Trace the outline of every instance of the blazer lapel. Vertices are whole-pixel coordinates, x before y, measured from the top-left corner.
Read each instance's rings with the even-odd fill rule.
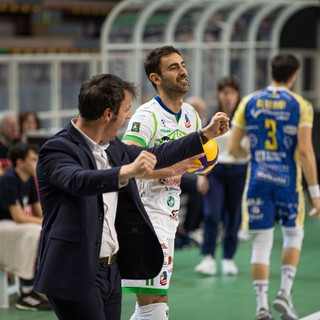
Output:
[[[67,128],[68,131],[70,136],[74,143],[75,143],[84,150],[93,165],[95,169],[97,169],[95,160],[92,152],[84,139],[80,133],[75,129],[71,123],[70,123]]]
[[[121,161],[119,151],[117,149],[115,142],[111,141],[109,146],[106,150],[107,155],[108,153],[109,158],[114,166],[120,166],[122,164]]]

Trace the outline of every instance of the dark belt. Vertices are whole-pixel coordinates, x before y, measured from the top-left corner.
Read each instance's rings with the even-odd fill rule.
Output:
[[[100,258],[99,259],[99,264],[100,264],[104,266],[106,265],[110,265],[116,262],[117,260],[117,254],[114,254],[114,255],[106,257]]]

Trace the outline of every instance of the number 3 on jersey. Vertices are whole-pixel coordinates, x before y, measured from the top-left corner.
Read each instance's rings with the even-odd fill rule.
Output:
[[[265,149],[268,150],[277,150],[278,146],[276,136],[276,121],[271,119],[266,119],[265,122],[265,127],[268,131],[268,139],[265,140]]]

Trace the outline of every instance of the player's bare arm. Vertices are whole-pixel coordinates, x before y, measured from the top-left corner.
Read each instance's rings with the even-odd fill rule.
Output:
[[[309,127],[302,127],[298,129],[298,147],[302,170],[308,186],[309,192],[311,198],[312,204],[315,210],[313,210],[311,215],[315,217],[320,217],[320,195],[319,186],[317,178],[317,171],[316,160],[312,143],[312,129]]]
[[[243,139],[246,134],[246,130],[243,130],[242,128],[235,126],[232,127],[232,128],[230,140],[229,141],[228,150],[230,154],[237,158],[246,157],[248,153],[248,150],[244,148],[241,144],[242,139]]]

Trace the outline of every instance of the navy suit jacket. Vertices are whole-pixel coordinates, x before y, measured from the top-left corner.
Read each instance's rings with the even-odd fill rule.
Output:
[[[131,163],[144,148],[157,156],[157,168],[168,166],[188,157],[201,153],[203,150],[197,133],[193,133],[184,138],[152,148],[145,148],[124,144],[117,138],[111,141],[107,151],[109,158],[113,164],[113,168],[106,170],[97,170],[95,160],[91,151],[82,136],[70,123],[69,125],[46,142],[40,150],[37,171],[37,175],[40,197],[44,218],[40,240],[37,272],[34,286],[34,290],[58,298],[68,300],[78,300],[85,296],[93,284],[97,271],[100,249],[104,216],[102,193],[119,191],[116,219],[116,226],[119,243],[118,264],[122,278],[139,279],[149,279],[155,277],[160,271],[163,261],[163,253],[151,223],[139,197],[135,179],[130,179],[127,186],[119,190],[118,179],[120,166]]]

